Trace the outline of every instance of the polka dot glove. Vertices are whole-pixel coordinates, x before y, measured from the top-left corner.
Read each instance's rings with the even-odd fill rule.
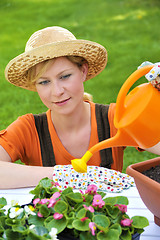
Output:
[[[120,192],[124,189],[127,189],[134,185],[134,179],[128,175],[117,171],[101,167],[93,166],[87,166],[87,173],[79,173],[74,170],[72,166],[73,165],[55,165],[53,169],[53,181],[59,184],[58,188],[60,189],[64,189],[68,187],[71,187],[77,189],[87,189],[87,185],[93,184],[97,186],[99,191],[100,190],[101,190],[109,192]]]

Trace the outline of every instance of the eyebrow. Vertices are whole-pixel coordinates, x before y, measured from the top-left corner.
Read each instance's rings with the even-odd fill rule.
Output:
[[[38,80],[41,79],[48,80],[48,77],[42,77],[38,78]]]
[[[57,74],[57,76],[61,75],[65,72],[67,71],[71,71],[72,69],[73,68],[70,68],[66,69]]]
[[[57,76],[59,76],[63,74],[63,73],[67,71],[71,71],[73,69],[71,68],[67,69],[66,69],[57,74]],[[42,76],[38,79],[42,79],[46,80],[47,79],[48,81],[49,77],[42,77]]]

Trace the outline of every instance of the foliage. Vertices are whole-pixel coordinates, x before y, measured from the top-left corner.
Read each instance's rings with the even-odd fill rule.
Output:
[[[74,236],[74,239],[86,240],[90,239],[92,240],[96,239],[100,240],[105,239],[116,240],[120,239],[127,240],[132,239],[132,235],[135,233],[142,233],[144,227],[148,226],[148,221],[145,217],[139,216],[135,216],[130,219],[126,212],[127,212],[128,198],[123,196],[111,197],[106,197],[105,192],[97,192],[97,187],[94,185],[89,185],[87,190],[84,192],[76,192],[71,188],[69,187],[62,191],[59,191],[54,182],[47,178],[43,178],[39,183],[34,190],[30,191],[34,196],[32,204],[21,206],[16,205],[8,209],[7,213],[5,213],[4,207],[7,203],[4,198],[0,198],[0,239],[5,239],[38,240],[55,239],[60,238],[61,234],[65,233],[69,233],[70,236]]]

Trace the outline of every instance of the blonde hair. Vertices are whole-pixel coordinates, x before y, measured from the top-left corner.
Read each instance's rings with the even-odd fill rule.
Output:
[[[35,83],[43,74],[49,67],[53,62],[53,60],[56,59],[56,58],[53,59],[50,59],[45,61],[41,63],[42,65],[41,69],[37,75],[36,73],[36,69],[35,67],[36,65],[31,68],[27,71],[27,79],[29,83],[29,84],[34,85],[35,85]],[[66,56],[67,59],[78,66],[80,69],[84,63],[87,63],[87,60],[82,57],[78,56]],[[85,101],[93,101],[93,96],[91,94],[84,92],[83,99]]]
[[[93,103],[93,96],[90,94],[86,92],[84,92],[83,97],[83,101],[92,101]]]

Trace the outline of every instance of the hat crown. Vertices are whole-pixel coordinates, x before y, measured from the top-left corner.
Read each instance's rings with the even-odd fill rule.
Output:
[[[34,48],[35,48],[49,44],[54,43],[67,41],[76,40],[75,36],[69,31],[67,29],[60,27],[57,26],[53,27],[48,27],[41,30],[37,31],[33,34],[31,36],[27,42],[26,44],[25,51],[26,53]]]
[[[36,91],[34,82],[30,82],[28,78],[28,70],[37,64],[55,58],[65,56],[76,56],[83,57],[88,63],[88,72],[86,78],[86,80],[90,79],[94,77],[100,73],[105,67],[107,62],[107,52],[105,48],[101,45],[97,43],[86,40],[80,39],[76,39],[72,33],[66,29],[58,26],[52,26],[39,30],[32,34],[27,43],[26,42],[25,52],[16,57],[10,61],[7,65],[5,69],[5,75],[7,80],[11,83],[17,86],[34,91]]]

